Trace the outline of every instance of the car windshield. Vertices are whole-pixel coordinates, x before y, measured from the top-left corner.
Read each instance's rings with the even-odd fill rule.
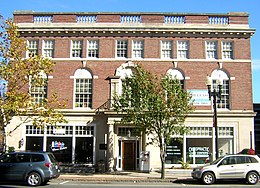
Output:
[[[223,160],[223,157],[221,157],[217,159],[216,160],[211,162],[210,165],[214,165],[218,163],[222,158]]]

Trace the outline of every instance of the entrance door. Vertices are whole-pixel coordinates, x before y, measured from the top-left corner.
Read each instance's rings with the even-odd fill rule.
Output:
[[[136,170],[136,142],[134,141],[124,141],[123,144],[123,170]]]

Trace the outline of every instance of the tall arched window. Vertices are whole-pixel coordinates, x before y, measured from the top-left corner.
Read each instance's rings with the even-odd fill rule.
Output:
[[[74,107],[77,108],[92,108],[92,75],[88,70],[84,69],[77,69],[74,75]]]
[[[179,80],[182,87],[184,90],[184,80],[185,80],[183,75],[182,72],[177,69],[170,69],[167,71],[167,75],[171,76],[172,79],[178,79]]]
[[[229,109],[230,107],[230,101],[229,97],[230,93],[230,79],[227,73],[222,70],[219,69],[215,70],[214,70],[211,75],[212,83],[212,89],[216,89],[216,91],[218,91],[218,87],[217,87],[219,79],[222,83],[221,98],[217,98],[217,107],[221,109]]]

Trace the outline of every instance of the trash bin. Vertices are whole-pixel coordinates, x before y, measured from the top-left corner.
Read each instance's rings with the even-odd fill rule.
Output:
[[[103,173],[105,172],[105,164],[103,160],[100,160],[100,162],[99,160],[97,164],[98,168],[98,172]]]
[[[141,172],[151,173],[150,172],[150,152],[148,151],[143,151],[140,153],[141,165],[141,169],[140,167]]]

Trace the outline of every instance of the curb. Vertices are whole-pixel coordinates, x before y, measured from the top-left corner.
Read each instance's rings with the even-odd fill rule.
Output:
[[[182,174],[176,175],[176,174],[172,176],[168,174],[165,179],[161,179],[160,176],[154,174],[142,176],[137,174],[131,175],[127,175],[107,174],[85,175],[73,174],[61,174],[58,180],[69,181],[86,181],[92,183],[102,183],[117,182],[136,183],[172,183],[177,180],[190,178],[190,176],[185,176]]]

